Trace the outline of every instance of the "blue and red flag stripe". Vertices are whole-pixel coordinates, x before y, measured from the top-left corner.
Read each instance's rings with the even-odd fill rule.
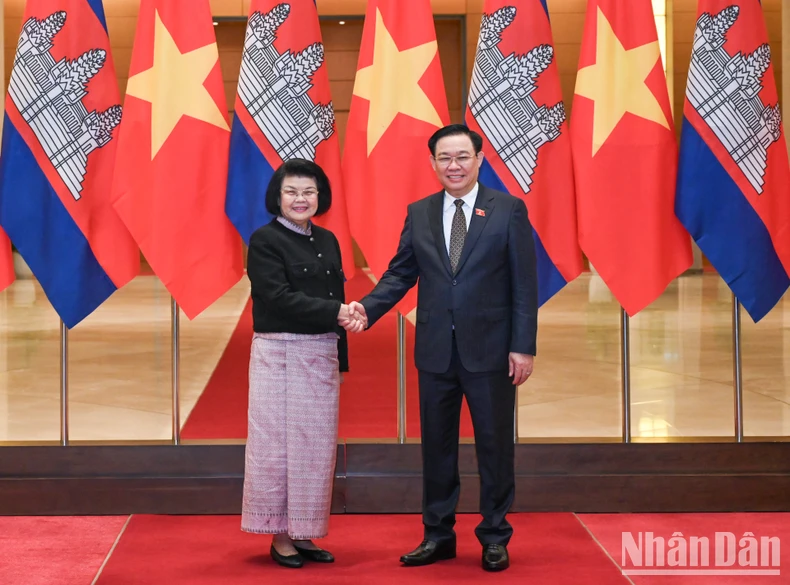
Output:
[[[246,244],[257,229],[269,222],[272,218],[265,206],[265,198],[267,187],[275,171],[283,162],[251,117],[237,95],[232,126],[226,204],[226,213]]]
[[[10,88],[5,104],[2,159],[0,163],[0,223],[30,267],[56,311],[68,327],[73,327],[139,272],[139,252],[111,206],[109,196],[115,157],[113,129],[120,119],[120,100],[101,0],[28,0],[20,43],[11,78],[15,98]],[[33,58],[28,50],[34,42],[40,43],[36,66],[69,72],[70,82],[50,89],[33,82],[28,68]],[[32,30],[45,31],[33,41],[28,33]],[[93,150],[84,156],[85,143],[93,144]],[[22,103],[24,112],[20,112],[17,103]]]
[[[790,166],[777,103],[778,99],[762,9],[758,0],[701,0],[698,7],[698,19],[685,102],[680,152],[676,213],[704,253],[756,323],[769,313],[790,286]],[[729,75],[738,87],[733,94],[718,81]]]

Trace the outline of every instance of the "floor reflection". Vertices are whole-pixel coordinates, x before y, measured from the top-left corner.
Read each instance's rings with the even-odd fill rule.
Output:
[[[632,437],[733,436],[732,300],[728,288],[715,274],[681,276],[655,303],[630,320],[631,348]],[[143,275],[117,293],[70,334],[70,437],[75,440],[169,439],[171,431],[170,297],[157,278]],[[620,309],[603,282],[596,275],[584,275],[569,285],[541,309],[536,373],[519,391],[519,432],[521,437],[617,437],[621,436]],[[59,320],[36,282],[22,279],[0,295],[0,441],[58,440],[59,436]],[[790,436],[790,391],[787,383],[788,297],[757,325],[742,312],[745,435]],[[205,386],[233,330],[250,292],[245,278],[194,322],[181,318],[181,406],[183,422]]]
[[[69,435],[72,440],[169,440],[172,431],[171,386],[171,298],[159,280],[152,276],[140,276],[113,296],[69,334]],[[60,436],[60,346],[59,319],[36,282],[22,280],[0,295],[0,441],[37,440],[58,440]],[[180,369],[181,421],[185,421],[207,382],[236,324],[249,295],[249,284],[245,278],[195,320],[190,322],[182,313],[180,319]]]
[[[674,281],[656,302],[630,320],[631,432],[633,437],[734,436],[732,300],[728,287],[714,274],[684,276]],[[574,281],[540,310],[538,356],[535,376],[519,390],[519,432],[522,437],[618,437],[622,435],[621,412],[620,307],[597,275],[585,275]],[[788,355],[783,351],[788,335],[788,296],[758,325],[742,310],[742,344],[745,435],[790,436],[790,392],[787,388]]]

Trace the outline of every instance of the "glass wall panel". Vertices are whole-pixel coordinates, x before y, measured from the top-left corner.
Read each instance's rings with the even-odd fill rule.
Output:
[[[217,301],[191,322],[181,313],[180,374],[180,400],[182,435],[183,439],[246,439],[247,422],[248,366],[252,329],[249,280],[245,274],[239,282]],[[216,370],[217,376],[211,379]]]
[[[142,275],[122,289],[70,333],[69,345],[70,355],[70,439],[75,440],[107,441],[114,440],[170,440],[172,435],[171,316],[171,297],[158,278],[152,275]],[[180,312],[180,396],[181,424],[185,423],[218,364],[249,297],[249,281],[244,277],[237,285],[192,321]],[[192,433],[193,438],[226,438],[212,417],[203,417]],[[241,375],[228,378],[227,396],[246,397],[246,356],[242,356]],[[238,409],[228,412],[227,416],[247,420],[243,402]],[[243,388],[232,386],[232,381],[243,381]],[[251,338],[251,329],[242,332]],[[208,399],[217,399],[216,393]]]
[[[534,374],[518,391],[519,416],[519,436],[524,438],[547,437],[621,437],[620,398],[620,346],[619,305],[598,275],[586,273],[572,282],[541,307],[539,312],[537,353]]]
[[[166,440],[171,437],[170,348],[170,295],[155,275],[140,275],[113,295],[91,315],[69,332],[69,389],[70,439],[97,441],[126,440]]]
[[[756,325],[745,311],[741,310],[742,328],[743,382],[744,402],[744,436],[755,436],[786,437],[790,436],[790,350],[790,294],[785,294],[779,304]]]
[[[10,287],[0,293],[0,441],[56,441],[60,439],[60,371],[59,367],[60,345],[60,321],[37,281],[31,278],[19,277]]]
[[[732,405],[728,297],[719,285],[720,279],[712,274],[690,274],[674,280],[660,298],[633,318],[631,323],[632,341],[632,433],[633,437],[732,436]]]

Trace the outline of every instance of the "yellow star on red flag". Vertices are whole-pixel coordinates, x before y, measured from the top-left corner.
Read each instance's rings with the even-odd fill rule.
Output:
[[[128,80],[127,94],[151,103],[152,133],[151,158],[153,159],[178,123],[182,116],[189,116],[229,131],[227,119],[203,84],[218,61],[217,43],[212,42],[194,50],[185,53],[180,50],[168,29],[162,21],[160,14],[156,10],[154,29],[154,59],[152,67],[133,76]]]
[[[594,111],[592,153],[596,154],[625,114],[629,113],[657,123],[668,129],[669,124],[658,100],[646,83],[647,78],[661,58],[658,40],[626,50],[599,6],[597,12],[596,63],[578,70],[575,93],[595,101]]]
[[[373,64],[358,71],[353,94],[370,101],[370,108],[368,120],[367,151],[369,156],[399,112],[438,127],[442,125],[441,119],[433,103],[418,83],[438,53],[438,46],[435,40],[401,51],[384,23],[380,10],[376,10],[376,19]]]

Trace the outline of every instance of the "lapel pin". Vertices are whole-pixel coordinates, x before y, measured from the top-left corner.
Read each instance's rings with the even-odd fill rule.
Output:
[[[475,214],[478,216],[485,217],[485,210],[483,209],[475,208]]]

